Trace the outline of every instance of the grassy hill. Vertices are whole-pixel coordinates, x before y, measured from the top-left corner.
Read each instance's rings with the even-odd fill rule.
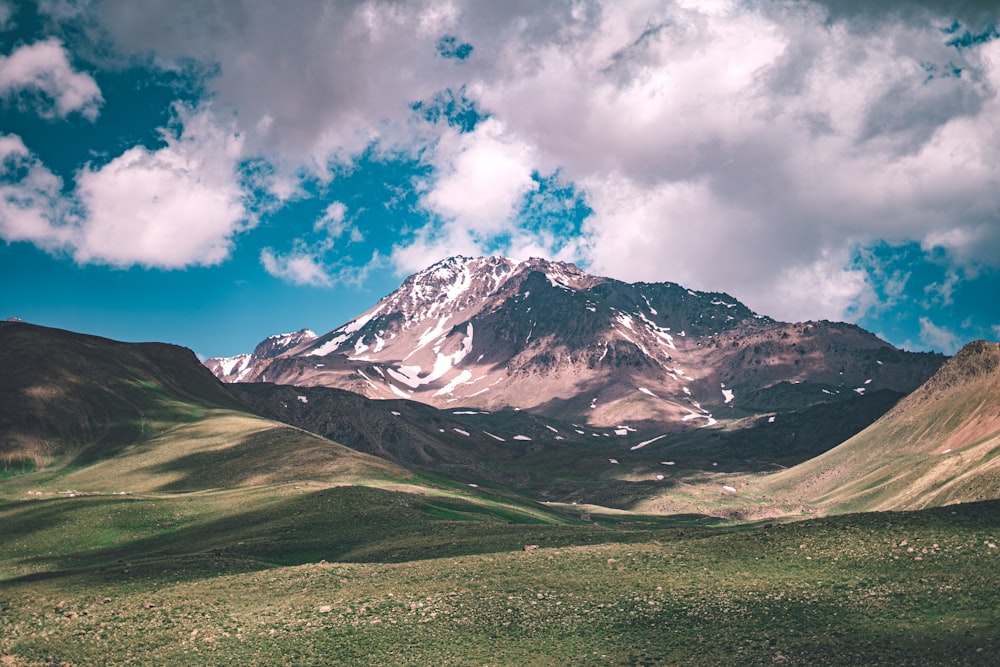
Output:
[[[0,387],[0,470],[31,469],[73,459],[86,463],[115,455],[124,447],[147,438],[176,423],[198,419],[206,410],[215,408],[246,409],[199,362],[189,349],[161,343],[131,344],[18,322],[0,322],[0,367],[4,372]]]
[[[923,386],[904,399],[876,423],[828,453],[761,481],[761,492],[788,497],[834,511],[865,511],[891,509],[912,509],[1000,497],[1000,345],[981,341],[968,344]]]

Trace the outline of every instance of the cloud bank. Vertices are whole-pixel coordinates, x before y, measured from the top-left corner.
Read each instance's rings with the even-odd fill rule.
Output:
[[[104,166],[82,169],[75,178],[78,218],[55,225],[58,181],[8,136],[7,154],[30,163],[5,206],[4,238],[71,246],[77,261],[168,267],[223,262],[249,221],[238,176],[240,157],[265,160],[275,172],[267,187],[279,203],[319,190],[367,150],[419,160],[431,170],[413,178],[423,222],[372,253],[378,263],[389,257],[401,271],[418,269],[450,253],[537,253],[580,262],[593,271],[626,280],[671,280],[701,289],[730,291],[759,311],[784,319],[857,318],[890,292],[872,245],[914,243],[958,272],[1000,268],[1000,189],[995,165],[1000,161],[1000,43],[993,20],[977,3],[930,0],[866,3],[849,0],[797,1],[581,0],[491,3],[463,0],[399,2],[296,2],[295,11],[270,3],[104,0],[87,20],[127,62],[147,61],[162,69],[197,68],[211,102],[184,116],[180,133],[165,134],[163,149],[131,148]],[[90,77],[73,71],[61,42],[48,40],[11,54],[0,71],[0,91],[36,90],[51,103],[50,113],[96,115],[102,97]],[[301,285],[333,285],[344,211],[327,209],[310,241],[298,234],[286,248],[264,247],[259,256],[266,272]],[[575,187],[587,213],[573,224],[556,228],[529,205],[552,174]],[[417,114],[418,103],[458,91],[474,113],[464,124]],[[924,336],[946,345],[946,337],[927,319]],[[376,236],[358,227],[358,239]]]

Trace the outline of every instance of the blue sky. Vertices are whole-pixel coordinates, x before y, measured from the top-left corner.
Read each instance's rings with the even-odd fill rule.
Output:
[[[990,3],[907,0],[874,4],[847,0],[734,1],[570,0],[543,3],[318,1],[273,4],[235,0],[207,4],[193,0],[0,0],[0,315],[125,340],[160,340],[182,344],[207,357],[245,352],[267,335],[302,328],[329,331],[371,306],[409,274],[451,254],[540,256],[573,262],[594,273],[629,281],[672,281],[697,289],[729,292],[759,312],[784,320],[828,319],[854,321],[901,347],[952,352],[970,339],[1000,339],[1000,37]]]

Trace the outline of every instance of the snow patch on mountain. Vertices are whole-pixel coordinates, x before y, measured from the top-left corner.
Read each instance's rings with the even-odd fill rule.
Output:
[[[434,393],[434,396],[439,396],[448,394],[452,394],[459,385],[467,383],[473,376],[472,372],[468,370],[463,370],[443,387]]]
[[[247,365],[251,358],[249,352],[232,357],[218,359],[220,369],[223,374],[228,376],[245,370]]]
[[[653,438],[639,443],[635,445],[630,448],[632,450],[637,450],[655,442],[668,436],[670,434],[664,434]]]
[[[337,334],[330,340],[316,348],[311,350],[306,353],[307,356],[325,356],[336,352],[341,345],[346,341],[355,333],[361,329],[369,322],[376,317],[383,307],[379,306],[368,313],[359,317],[345,325],[330,333]]]

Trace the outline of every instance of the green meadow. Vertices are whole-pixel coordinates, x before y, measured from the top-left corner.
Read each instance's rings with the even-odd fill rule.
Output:
[[[869,513],[793,522],[721,524],[706,518],[593,515],[590,524],[476,490],[284,484],[270,486],[166,495],[63,495],[4,503],[0,508],[4,536],[0,550],[0,655],[4,665],[338,665],[371,665],[948,664],[996,664],[1000,645],[1000,503],[989,502],[902,513]]]

